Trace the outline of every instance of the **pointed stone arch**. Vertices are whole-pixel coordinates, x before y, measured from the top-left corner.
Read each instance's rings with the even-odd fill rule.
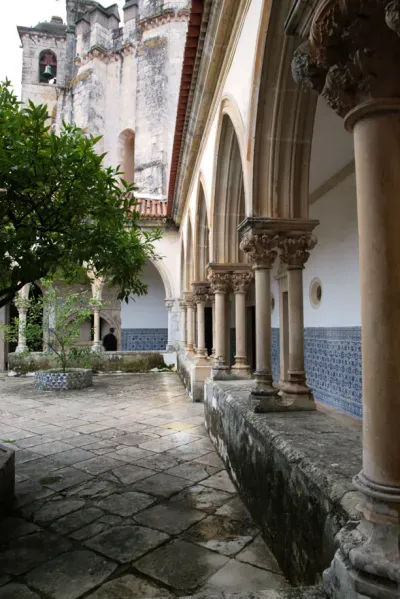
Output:
[[[253,104],[250,110],[252,119],[249,143],[254,142],[251,153],[253,157],[253,173],[252,194],[253,200],[252,215],[275,218],[308,218],[309,170],[312,138],[317,96],[294,83],[291,72],[291,63],[294,51],[301,40],[295,37],[288,37],[283,34],[285,21],[292,4],[292,0],[282,0],[278,2],[264,2],[262,21],[266,32],[260,29],[257,49],[259,64],[254,73],[253,89],[258,90],[253,96]]]
[[[195,226],[196,224],[194,243],[195,252],[194,259],[194,279],[197,281],[202,281],[206,280],[206,267],[210,260],[210,234],[209,223],[206,200],[202,181],[199,179],[196,207],[196,212]]]
[[[222,117],[216,155],[215,178],[212,218],[213,228],[213,261],[221,263],[231,263],[241,261],[239,246],[239,235],[237,231],[238,224],[245,218],[245,193],[242,160],[242,156],[235,128],[232,119],[226,112],[222,112]]]

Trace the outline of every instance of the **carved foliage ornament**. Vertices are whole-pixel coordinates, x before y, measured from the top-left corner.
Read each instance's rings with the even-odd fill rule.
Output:
[[[398,66],[400,59],[400,0],[322,0],[315,13],[311,27],[309,39],[296,50],[292,64],[292,73],[296,82],[301,83],[316,90],[339,115],[343,117],[360,103],[376,98],[400,97],[400,79],[398,75]]]
[[[240,293],[247,293],[250,285],[254,277],[253,273],[250,271],[245,272],[233,272],[231,276],[232,286],[233,292]]]
[[[172,311],[173,308],[175,303],[174,300],[167,300],[169,299],[165,300],[165,304],[167,311]]]
[[[303,268],[310,255],[309,251],[313,249],[318,241],[313,237],[304,235],[296,238],[282,238],[279,243],[281,261],[289,266],[297,266]]]
[[[279,240],[279,236],[271,234],[254,234],[251,232],[244,233],[244,235],[240,244],[240,249],[245,253],[248,263],[259,266],[264,266],[267,268],[271,268],[277,255],[276,247],[277,247]]]
[[[204,303],[207,301],[208,297],[209,287],[206,285],[195,285],[197,286],[193,286],[193,298],[196,303]]]
[[[211,289],[213,293],[220,292],[227,293],[230,287],[230,275],[227,273],[221,273],[210,270],[208,273],[207,278],[210,283]]]

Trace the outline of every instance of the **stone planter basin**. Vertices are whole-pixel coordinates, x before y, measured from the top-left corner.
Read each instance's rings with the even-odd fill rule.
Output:
[[[83,389],[92,386],[92,372],[90,369],[68,368],[65,373],[55,370],[39,371],[35,373],[34,386],[37,391],[48,391],[71,390]]]

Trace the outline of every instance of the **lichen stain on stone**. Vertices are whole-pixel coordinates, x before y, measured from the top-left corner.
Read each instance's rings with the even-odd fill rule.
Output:
[[[88,69],[83,72],[75,77],[71,82],[71,87],[74,87],[79,83],[86,80],[90,77],[93,72],[93,69]]]

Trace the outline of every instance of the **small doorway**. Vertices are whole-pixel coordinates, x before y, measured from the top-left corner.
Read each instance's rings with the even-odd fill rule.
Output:
[[[212,307],[205,307],[205,342],[208,356],[212,355],[213,343],[213,328]]]

